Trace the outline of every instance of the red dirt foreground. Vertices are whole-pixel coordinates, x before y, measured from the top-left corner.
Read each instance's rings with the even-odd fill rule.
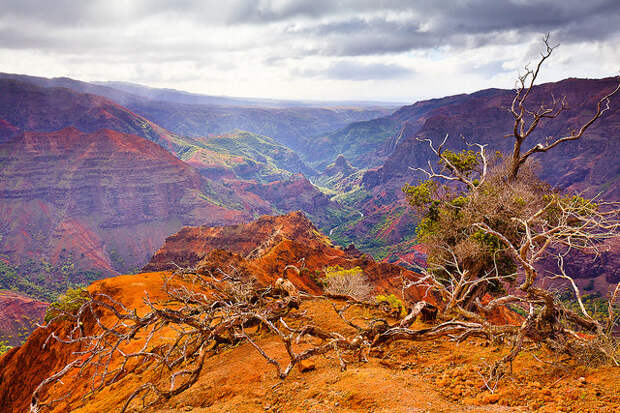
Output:
[[[620,401],[620,370],[606,367],[577,367],[554,360],[542,350],[526,351],[515,360],[512,373],[504,378],[493,393],[486,389],[479,371],[508,352],[509,347],[497,345],[482,339],[471,339],[458,345],[444,338],[426,342],[397,341],[369,351],[367,363],[351,359],[343,372],[334,352],[304,360],[284,381],[248,341],[244,341],[207,358],[196,382],[185,391],[145,409],[136,400],[127,411],[175,412],[180,411],[207,412],[334,412],[432,412],[617,411]],[[185,228],[169,238],[146,268],[163,271],[121,276],[95,282],[88,289],[89,293],[105,293],[142,317],[151,310],[144,302],[146,295],[153,304],[170,299],[164,290],[164,278],[170,276],[169,266],[191,266],[203,273],[231,270],[254,275],[260,285],[267,286],[284,276],[299,289],[311,294],[322,294],[321,280],[326,267],[336,265],[348,268],[359,266],[374,286],[374,293],[400,293],[401,277],[417,277],[414,273],[392,264],[378,263],[354,250],[346,251],[334,246],[299,212],[279,217],[263,217],[249,224],[221,227]],[[47,329],[37,328],[23,346],[13,349],[0,359],[0,410],[4,412],[27,412],[33,392],[39,383],[78,357],[79,344],[64,344],[48,338],[52,332],[61,337],[72,327],[67,320],[58,320]],[[119,412],[128,398],[142,384],[152,379],[156,373],[140,363],[128,367],[116,381],[85,397],[89,389],[88,375],[68,374],[38,395],[49,400],[69,396],[43,411],[66,412]],[[355,331],[333,309],[345,305],[341,299],[307,296],[296,310],[284,317],[291,326],[310,318],[318,329],[350,336]],[[286,364],[287,353],[280,339],[266,329],[253,331],[254,342],[275,360]],[[347,317],[358,321],[377,316],[378,309],[354,307]],[[149,342],[153,351],[171,341],[172,331],[164,329]],[[145,345],[146,334],[141,333],[121,347],[124,352],[135,351]],[[99,329],[94,319],[86,319],[80,327],[88,335]],[[423,291],[409,290],[407,299],[412,303],[424,298]],[[99,321],[108,325],[116,320],[110,312],[102,311]],[[518,319],[505,309],[493,317]],[[418,320],[410,328],[417,329],[429,327]],[[310,344],[297,343],[294,350]],[[286,269],[293,264],[301,271]],[[111,369],[121,362],[113,359]]]

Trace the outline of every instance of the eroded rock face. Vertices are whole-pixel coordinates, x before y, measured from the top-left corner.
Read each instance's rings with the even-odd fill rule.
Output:
[[[103,97],[86,93],[80,93],[61,87],[42,87],[16,79],[0,78],[0,85],[0,125],[0,142],[5,141],[26,131],[51,132],[71,126],[86,132],[95,132],[105,128],[129,134],[135,134],[149,140],[157,143],[170,150],[174,150],[176,146],[172,134],[154,123]]]
[[[264,216],[250,223],[227,226],[212,226],[184,227],[177,233],[167,238],[163,246],[152,258],[144,268],[145,271],[157,271],[174,269],[173,262],[180,266],[194,266],[213,250],[225,250],[247,258],[255,258],[264,256],[281,242],[287,240],[305,245],[307,249],[329,246],[331,244],[328,238],[321,234],[311,222],[300,212],[294,212],[281,216]]]
[[[299,174],[295,174],[290,179],[277,181],[265,184],[241,184],[241,188],[246,191],[254,194],[261,199],[269,203],[274,207],[276,211],[302,211],[310,217],[320,227],[327,227],[335,225],[339,223],[338,219],[334,218],[342,207],[334,202],[330,201],[329,197],[320,191],[303,175]]]
[[[209,180],[159,146],[138,136],[107,130],[90,133],[81,132],[74,128],[66,128],[56,132],[27,132],[0,146],[0,252],[16,263],[33,256],[54,262],[61,252],[66,255],[71,252],[77,265],[98,268],[110,274],[141,266],[170,233],[177,231],[184,225],[232,223],[250,219],[249,212],[242,209],[241,198],[231,189],[222,187]]]
[[[214,272],[219,268],[227,271],[233,267],[251,274],[264,284],[271,284],[281,277],[289,279],[299,289],[310,292],[320,292],[321,287],[317,280],[323,276],[325,267],[339,265],[349,269],[358,266],[363,269],[367,277],[379,291],[388,291],[400,288],[401,275],[414,274],[400,266],[386,263],[378,263],[368,256],[360,254],[355,248],[345,250],[334,246],[328,238],[319,232],[302,212],[294,212],[281,216],[264,216],[251,223],[217,227],[186,227],[177,233],[167,238],[163,246],[142,270],[147,271],[171,270],[177,267],[172,263],[184,267],[195,267]],[[289,266],[294,265],[297,271]]]
[[[36,323],[41,323],[47,307],[48,303],[36,300],[11,291],[4,290],[0,290],[0,338],[7,341],[9,345],[18,345],[27,338],[28,334],[34,329]]]
[[[333,176],[339,173],[346,177],[354,173],[357,169],[352,166],[346,159],[342,154],[339,154],[333,164],[328,165],[323,173],[328,176]]]

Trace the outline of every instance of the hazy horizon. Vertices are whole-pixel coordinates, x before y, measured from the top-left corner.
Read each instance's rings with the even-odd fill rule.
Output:
[[[492,87],[511,88],[522,65],[536,60],[544,33],[550,32],[552,44],[561,44],[542,72],[540,82],[556,81],[569,77],[598,78],[617,75],[620,70],[620,25],[620,2],[605,0],[583,2],[470,0],[442,6],[430,1],[342,1],[235,1],[225,2],[183,0],[172,2],[134,0],[78,2],[67,0],[52,2],[7,0],[0,15],[0,71],[47,77],[66,77],[86,81],[121,81],[206,95],[305,101],[375,101],[400,103],[469,92]]]

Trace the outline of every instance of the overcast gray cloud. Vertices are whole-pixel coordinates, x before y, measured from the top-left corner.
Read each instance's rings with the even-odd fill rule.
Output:
[[[299,71],[293,71],[294,74],[303,76],[312,77],[316,76],[339,80],[361,81],[370,80],[400,79],[414,74],[414,70],[397,64],[371,63],[361,63],[349,60],[334,62],[324,69],[310,69]]]
[[[544,79],[556,80],[566,76],[607,76],[620,71],[620,58],[617,45],[620,38],[620,2],[616,0],[515,0],[511,1],[491,0],[432,1],[428,0],[311,0],[179,0],[175,1],[155,0],[3,0],[0,12],[0,71],[25,73],[47,76],[65,75],[90,80],[124,80],[215,94],[294,98],[371,99],[405,100],[469,91],[486,86],[509,87],[516,70],[535,56],[542,33],[551,32],[553,41],[563,44],[546,70]]]

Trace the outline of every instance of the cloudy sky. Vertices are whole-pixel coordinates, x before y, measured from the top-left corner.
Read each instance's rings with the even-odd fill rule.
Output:
[[[539,41],[545,32],[551,32],[552,43],[561,43],[540,78],[545,82],[570,77],[603,77],[620,73],[620,0],[354,0],[175,0],[0,0],[0,71],[50,77],[66,76],[83,80],[117,80],[218,95],[327,100],[357,99],[407,102],[492,87],[511,88],[520,67],[535,59],[543,44]]]

